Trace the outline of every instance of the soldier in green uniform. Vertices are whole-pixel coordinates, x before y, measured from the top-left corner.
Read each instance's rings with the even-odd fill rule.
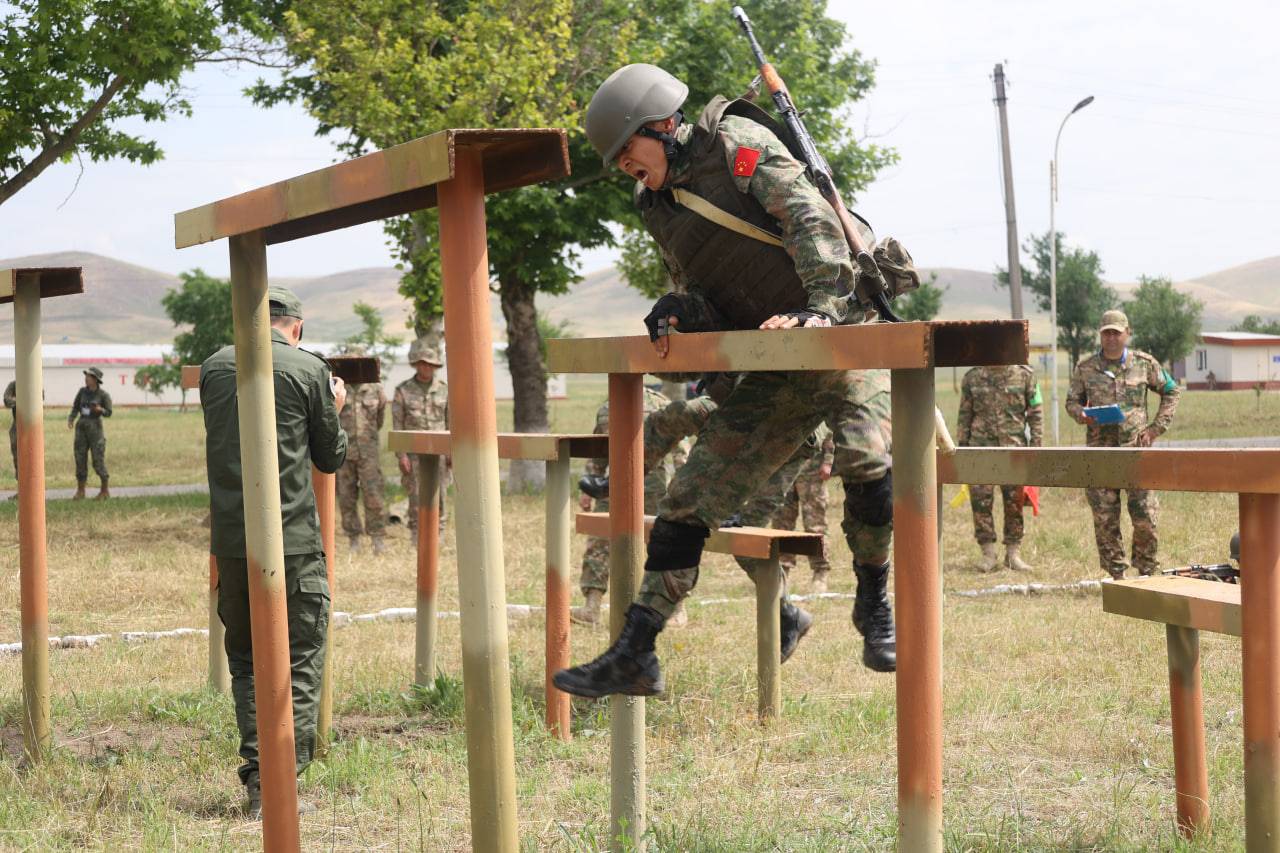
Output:
[[[1148,447],[1169,428],[1182,391],[1152,355],[1126,347],[1132,333],[1125,313],[1111,309],[1102,316],[1100,351],[1083,360],[1073,372],[1065,410],[1076,422],[1088,425],[1086,440],[1089,447]],[[1128,567],[1119,523],[1121,511],[1119,489],[1090,488],[1085,490],[1092,512],[1101,568],[1119,580]],[[1133,528],[1132,563],[1142,576],[1158,571],[1157,496],[1144,489],[1129,489],[1126,498]],[[1121,408],[1122,420],[1119,424],[1100,424],[1085,414],[1084,408],[1115,404]],[[1161,400],[1154,420],[1148,423],[1147,393],[1157,394]]]
[[[326,563],[312,485],[312,465],[326,473],[336,472],[346,458],[347,438],[338,421],[347,391],[322,358],[297,348],[303,333],[301,302],[290,290],[273,286],[268,289],[280,492],[297,769],[299,773],[310,763],[315,743],[329,606]],[[218,612],[223,623],[237,723],[241,738],[239,778],[246,790],[249,814],[259,816],[261,805],[252,646],[234,346],[226,346],[202,364],[200,388],[206,431],[206,454],[211,506],[211,552],[217,559],[219,573]],[[300,811],[311,808],[300,801]]]
[[[1041,392],[1033,370],[1028,364],[971,368],[963,377],[956,441],[962,447],[994,446],[998,447],[1041,446],[1043,438],[1043,409]],[[983,555],[981,569],[986,572],[994,571],[999,564],[993,516],[994,488],[988,485],[971,485],[969,489],[975,528],[975,536]],[[1030,571],[1031,567],[1021,559],[1020,548],[1024,533],[1022,491],[1019,486],[1002,486],[1003,508],[1003,534],[1006,551],[1004,565],[1016,571]]]
[[[612,164],[636,179],[636,202],[647,229],[659,245],[677,291],[661,297],[645,320],[659,355],[666,355],[671,331],[806,328],[863,319],[848,297],[871,286],[892,291],[918,279],[907,255],[895,241],[876,248],[878,264],[894,247],[890,272],[905,280],[891,289],[884,281],[885,268],[857,272],[837,216],[782,139],[787,134],[765,111],[744,100],[714,98],[692,127],[683,123],[680,111],[688,87],[654,65],[630,65],[616,71],[595,93],[586,113],[586,134],[607,165]],[[555,674],[555,684],[574,695],[658,694],[664,686],[653,642],[677,603],[694,587],[706,537],[796,453],[825,418],[854,394],[858,378],[852,371],[747,373],[710,417],[685,465],[675,476],[660,507],[649,541],[643,584],[616,642],[596,660]],[[859,566],[854,625],[864,632],[864,664],[892,668],[893,624],[886,593],[889,565]],[[846,485],[846,515],[877,528],[886,528],[892,517],[892,480],[887,466],[863,466],[870,480]]]
[[[438,348],[425,338],[419,338],[411,345],[408,355],[409,364],[415,369],[415,375],[399,384],[395,389],[391,409],[394,430],[444,430],[448,428],[448,383],[436,373],[443,363]],[[409,502],[407,525],[411,532],[416,532],[418,520],[418,456],[399,452],[397,458],[402,484]],[[444,519],[444,477],[440,481],[440,518],[442,526]]]
[[[68,429],[75,429],[74,452],[77,486],[73,499],[84,499],[88,472],[88,457],[91,452],[94,471],[100,479],[100,490],[95,499],[109,499],[109,475],[105,460],[106,441],[101,419],[112,416],[112,403],[110,395],[101,387],[103,373],[98,367],[91,367],[83,371],[86,385],[77,391],[67,421]]]
[[[16,379],[8,383],[3,393],[3,405],[10,410],[11,420],[9,431],[9,440],[14,469],[14,476],[16,481],[18,474],[17,423],[17,412]]]
[[[348,437],[348,454],[335,479],[335,491],[344,533],[348,536],[352,553],[359,550],[361,533],[367,533],[371,541],[373,552],[380,555],[385,549],[386,510],[384,500],[384,481],[380,465],[380,431],[384,423],[387,401],[380,381],[348,385],[348,403],[340,412],[340,422]],[[363,348],[348,349],[347,355],[365,355]],[[362,524],[359,507],[362,502],[364,507],[364,519]]]

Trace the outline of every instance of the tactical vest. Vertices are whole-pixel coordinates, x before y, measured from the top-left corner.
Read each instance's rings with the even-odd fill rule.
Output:
[[[772,315],[805,309],[809,297],[786,250],[735,233],[676,203],[669,190],[644,190],[636,200],[648,232],[673,256],[684,273],[700,287],[714,307],[728,320],[730,329],[755,329]],[[780,237],[780,224],[751,194],[739,192],[728,167],[724,142],[717,131],[723,115],[735,115],[758,122],[785,142],[785,132],[762,109],[742,99],[731,101],[717,95],[704,109],[690,138],[691,168],[681,185],[717,207]]]

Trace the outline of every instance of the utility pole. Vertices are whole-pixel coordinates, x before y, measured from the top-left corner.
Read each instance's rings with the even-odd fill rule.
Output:
[[[1009,136],[1006,108],[1005,81],[1002,63],[997,63],[994,68],[995,102],[998,110],[1003,180],[1003,193],[1006,212],[1007,247],[1011,315],[1013,319],[1023,319],[1021,276]]]

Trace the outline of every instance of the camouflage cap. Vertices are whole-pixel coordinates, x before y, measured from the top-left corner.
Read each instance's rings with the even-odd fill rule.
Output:
[[[104,379],[104,375],[101,369],[95,366],[84,370],[83,374],[93,377],[100,382]]]
[[[277,285],[268,287],[269,312],[272,317],[288,316],[303,320],[301,301],[291,290]]]
[[[414,341],[409,350],[408,359],[410,365],[422,361],[437,367],[442,366],[439,350],[428,338],[419,338]]]
[[[1130,326],[1127,317],[1122,311],[1113,309],[1104,312],[1101,319],[1100,331],[1113,330],[1124,332],[1130,331]]]

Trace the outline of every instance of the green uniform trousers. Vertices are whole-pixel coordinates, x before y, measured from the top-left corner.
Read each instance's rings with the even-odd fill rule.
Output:
[[[100,418],[80,418],[75,425],[73,450],[74,454],[76,477],[78,482],[86,482],[88,474],[88,458],[91,453],[93,469],[104,484],[109,478],[105,457],[106,439]]]
[[[311,761],[315,746],[330,601],[324,553],[285,555],[285,577],[292,676],[292,702],[297,769],[299,775]],[[240,756],[245,762],[238,770],[242,784],[258,770],[259,759],[247,569],[247,560],[217,556],[219,577],[218,612],[225,629],[225,646],[230,670],[237,725],[241,736]]]

